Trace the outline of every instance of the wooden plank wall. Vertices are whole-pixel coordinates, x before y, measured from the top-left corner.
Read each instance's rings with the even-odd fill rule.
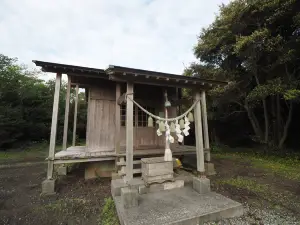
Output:
[[[90,87],[89,90],[88,115],[87,122],[87,151],[107,151],[114,150],[115,144],[115,105],[116,93],[115,89],[116,85],[115,83],[111,81],[103,80],[100,85]]]
[[[115,141],[116,126],[115,121],[116,123],[116,83],[108,80],[101,80],[101,82],[97,82],[97,85],[89,87],[88,102],[87,131],[86,139],[87,151],[111,151],[115,150],[116,140]],[[156,108],[156,114],[164,111],[163,104],[164,103],[163,94],[164,88],[156,86],[152,86],[135,84],[134,89],[135,96],[134,97],[137,102]],[[164,148],[165,138],[163,134],[160,138],[156,134],[157,126],[152,128],[146,127],[134,127],[134,149],[147,149],[159,147]],[[126,145],[126,130],[125,126],[120,126],[120,146],[123,150]],[[170,117],[176,117],[176,107],[171,107],[169,111]],[[125,93],[126,87],[124,90],[124,84],[121,85],[121,94]],[[168,90],[168,93],[174,94],[175,88]]]

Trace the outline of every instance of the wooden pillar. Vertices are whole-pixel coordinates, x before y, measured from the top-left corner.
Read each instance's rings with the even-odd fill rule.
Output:
[[[47,179],[52,179],[53,177],[54,158],[55,156],[56,137],[57,129],[58,114],[59,106],[59,100],[61,81],[61,74],[57,73],[56,78],[55,88],[53,106],[52,119],[51,128],[50,143],[49,147],[48,166],[47,175]]]
[[[210,162],[210,147],[209,140],[208,125],[207,114],[206,99],[206,95],[205,91],[202,91],[201,93],[201,97],[202,115],[203,123],[204,141],[204,147],[207,151],[207,154],[205,154],[206,158],[206,161]]]
[[[203,138],[202,127],[201,108],[200,98],[200,93],[197,91],[195,94],[195,101],[197,101],[195,108],[195,132],[196,146],[197,164],[197,171],[202,175],[203,175],[205,171],[204,162],[204,157]]]
[[[76,88],[75,105],[74,114],[73,133],[72,146],[75,146],[76,138],[76,132],[77,120],[78,104],[78,99],[79,87],[77,83]]]
[[[116,116],[115,123],[115,149],[116,153],[120,153],[120,129],[121,125],[120,118],[121,117],[120,112],[120,106],[117,101],[121,95],[121,87],[120,83],[116,83],[116,106],[115,104],[116,109],[115,116]]]
[[[69,75],[68,76],[68,80],[66,94],[65,110],[64,125],[63,142],[63,150],[66,150],[67,148],[67,144],[68,128],[69,111],[70,99],[70,95],[71,83],[71,79]]]
[[[133,103],[131,100],[127,99],[126,104],[126,176],[125,178],[126,182],[130,182],[133,178],[133,140],[134,142],[133,133]],[[134,96],[133,93],[133,83],[128,82],[127,85],[127,94],[132,100]]]

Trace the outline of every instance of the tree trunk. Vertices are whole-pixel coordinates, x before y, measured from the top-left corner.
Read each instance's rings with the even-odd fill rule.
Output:
[[[259,124],[255,115],[251,109],[249,107],[247,101],[245,101],[245,106],[244,106],[247,112],[249,120],[250,120],[252,127],[256,136],[258,136],[261,140],[262,138],[262,132]]]
[[[277,138],[277,143],[281,142],[280,141],[281,133],[281,113],[280,102],[280,98],[279,94],[277,94],[276,99],[276,109],[277,107],[276,111],[277,115],[276,113],[276,122],[277,134],[276,132]]]
[[[264,114],[265,122],[265,131],[264,140],[266,144],[269,142],[269,121],[267,107],[266,101],[265,99],[261,101],[263,101]]]
[[[268,113],[266,99],[263,99],[262,102],[263,102],[264,118],[265,123],[265,127],[264,142],[267,144],[269,140],[269,122]],[[259,79],[258,78],[256,74],[255,73],[255,77],[254,75],[257,85],[260,85]]]
[[[271,114],[272,118],[271,116],[272,126],[272,140],[274,143],[274,145],[277,145],[278,144],[277,133],[277,128],[276,117],[277,113],[276,108],[276,96],[271,96]]]
[[[288,130],[291,123],[292,117],[293,105],[292,101],[290,104],[288,116],[286,123],[284,127],[283,134],[280,140],[278,148],[279,146],[280,150],[282,148],[284,143],[286,139],[288,134]]]

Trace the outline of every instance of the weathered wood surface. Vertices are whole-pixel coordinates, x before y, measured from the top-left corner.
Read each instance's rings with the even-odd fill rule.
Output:
[[[66,150],[67,146],[68,127],[69,115],[70,98],[71,83],[71,79],[69,75],[68,77],[68,80],[66,94],[65,105],[65,109],[64,124],[63,141],[63,147],[62,145],[63,150]]]
[[[121,120],[120,122],[121,117],[120,106],[116,101],[115,108],[115,147],[116,153],[119,153],[120,151],[120,140],[121,140],[120,136]],[[116,99],[118,99],[120,97],[121,93],[121,86],[118,82],[116,85]]]
[[[53,169],[55,154],[56,137],[57,129],[58,114],[59,106],[59,97],[60,93],[61,79],[62,75],[61,74],[57,74],[56,77],[55,88],[53,106],[52,118],[51,129],[50,142],[49,149],[48,164],[47,175],[47,179],[52,179],[53,177]]]
[[[200,98],[200,94],[201,93],[197,92],[195,94],[195,101],[197,101],[195,109],[195,132],[196,146],[197,164],[197,171],[202,173],[205,172],[204,161],[204,155],[203,138],[202,127],[201,108]]]
[[[129,100],[126,104],[126,176],[125,178],[128,182],[132,180],[133,178],[133,147],[134,143],[133,134],[133,102]],[[133,83],[127,83],[127,95],[131,95],[130,96],[132,100],[134,97],[133,92],[134,90]]]
[[[204,147],[207,149],[211,148],[210,147],[209,141],[208,124],[207,114],[206,99],[206,95],[205,91],[202,91],[201,94],[201,103],[202,109],[201,107],[202,113],[203,123],[204,141]],[[207,160],[208,162],[212,159],[210,159],[210,153],[209,151],[206,155],[205,153],[206,158],[206,162]]]
[[[87,137],[86,141],[87,143],[87,147],[86,151],[114,151],[116,146],[115,134],[116,130],[116,84],[110,81],[105,81],[98,87],[90,87],[89,90],[88,111],[87,126]]]
[[[76,85],[75,103],[74,113],[73,132],[72,146],[75,146],[76,138],[77,123],[77,119],[78,105],[78,101],[79,87],[80,86]]]

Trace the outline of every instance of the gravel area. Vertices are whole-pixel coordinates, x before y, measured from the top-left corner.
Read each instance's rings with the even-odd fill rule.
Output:
[[[270,209],[261,209],[246,205],[244,205],[245,212],[243,216],[241,217],[226,219],[216,222],[210,222],[203,224],[206,225],[299,225],[300,221],[290,213],[283,211],[277,211]]]

